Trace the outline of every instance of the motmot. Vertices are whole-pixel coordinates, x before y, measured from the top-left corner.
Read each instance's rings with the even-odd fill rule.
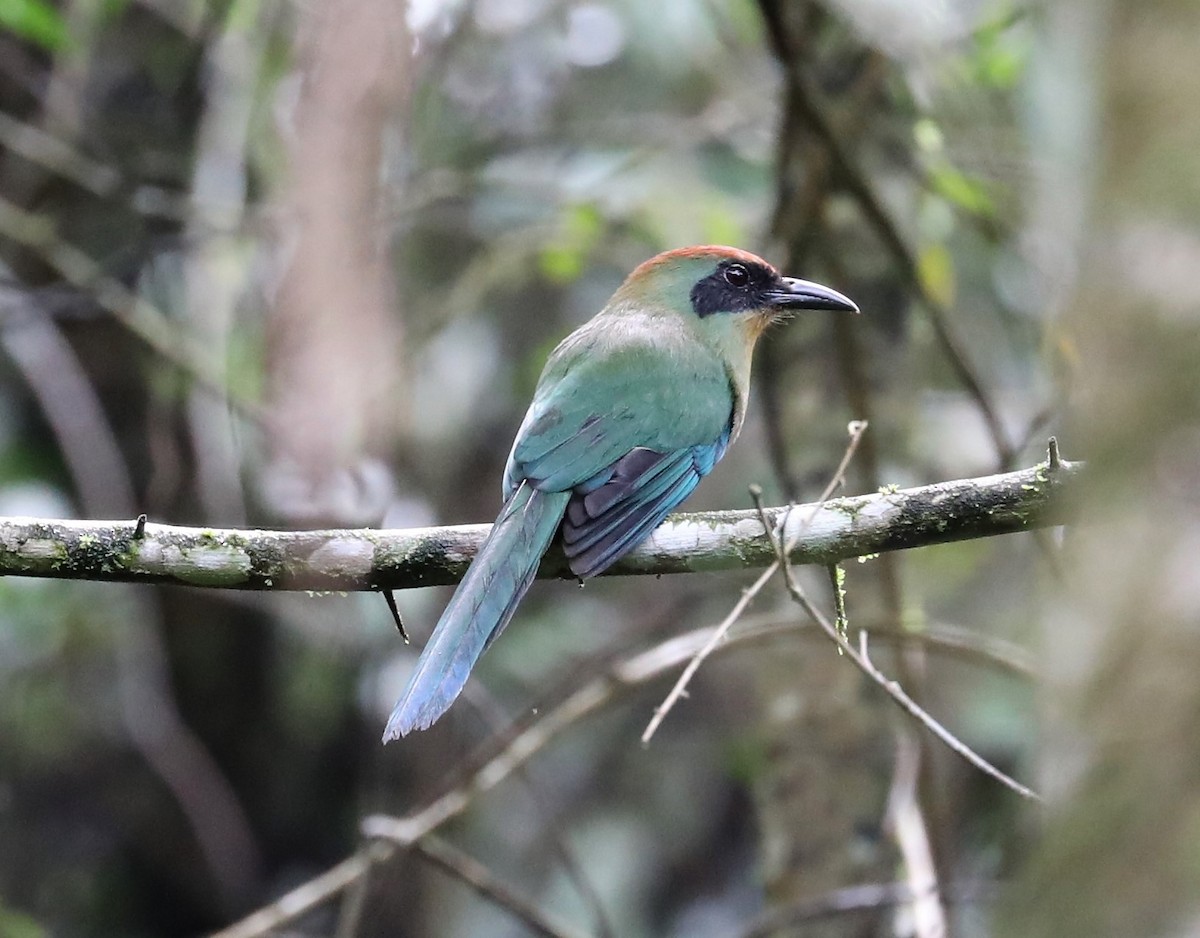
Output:
[[[821,284],[784,276],[760,257],[729,246],[695,246],[663,252],[635,268],[599,313],[567,337],[550,354],[510,452],[503,478],[503,506],[485,541],[442,614],[386,725],[384,743],[433,724],[459,696],[476,662],[507,625],[534,578],[542,557],[557,536],[572,573],[582,579],[601,573],[649,535],[719,461],[742,427],[749,397],[752,351],[766,327],[800,310],[859,311],[849,298]]]

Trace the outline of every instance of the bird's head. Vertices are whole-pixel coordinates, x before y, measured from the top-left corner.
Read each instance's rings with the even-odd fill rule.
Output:
[[[784,276],[765,260],[748,252],[726,246],[695,246],[664,252],[643,263],[630,274],[618,293],[636,302],[650,301],[666,305],[675,311],[694,318],[701,330],[737,334],[752,344],[769,324],[804,310],[825,310],[859,312],[856,304],[840,293],[818,283]]]

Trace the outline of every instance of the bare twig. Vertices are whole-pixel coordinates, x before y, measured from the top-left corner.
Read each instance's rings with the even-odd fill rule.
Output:
[[[77,498],[88,514],[107,511],[118,512],[131,510],[135,499],[127,467],[99,398],[72,346],[53,319],[38,317],[34,311],[17,322],[0,327],[0,344],[27,383],[55,436],[60,452],[75,485]]]
[[[367,879],[373,867],[391,860],[400,849],[408,849],[464,882],[480,895],[509,912],[525,924],[536,934],[549,938],[575,938],[579,933],[550,920],[532,903],[498,880],[485,866],[441,839],[428,833],[421,840],[411,843],[401,838],[389,840],[385,834],[343,861],[233,925],[214,934],[210,938],[263,938],[345,892],[347,903],[361,903]],[[352,908],[342,922],[355,922],[358,913]],[[344,934],[339,925],[339,938]]]
[[[922,759],[921,745],[910,723],[897,726],[897,756],[886,816],[886,822],[901,853],[907,881],[912,892],[912,925],[916,938],[945,938],[947,931],[946,916],[940,894],[937,869],[927,819],[919,801],[919,782]]]
[[[729,630],[740,617],[769,580],[780,568],[777,560],[764,570],[751,587],[745,590],[731,611],[714,631],[712,637],[695,655],[661,704],[657,707],[641,737],[643,745],[647,744],[678,700],[686,695],[686,689],[692,678],[704,661],[725,638]],[[816,513],[838,487],[844,483],[844,474],[867,428],[866,422],[855,421],[849,425],[850,440],[843,456],[831,479],[807,518],[792,538],[798,538],[806,524],[811,522]],[[760,505],[762,493],[759,487],[751,486],[751,496]],[[787,520],[785,514],[781,519],[781,524]]]
[[[338,918],[334,938],[356,938],[365,908],[371,881],[371,872],[383,856],[383,851],[380,849],[378,858],[373,856],[374,862],[367,864],[359,877],[347,884],[338,912]]]
[[[374,844],[362,849],[318,876],[297,887],[275,901],[225,929],[213,934],[210,938],[261,938],[335,897],[366,874],[371,865],[389,857],[395,848],[385,844]]]
[[[740,938],[763,938],[780,933],[792,926],[798,926],[859,911],[866,911],[913,902],[920,899],[906,882],[864,884],[841,888],[821,895],[769,909],[750,923],[740,934]],[[951,888],[944,891],[947,902],[956,903],[984,901],[993,898],[996,890],[992,884],[981,884],[976,886]]]
[[[493,875],[486,866],[442,839],[431,834],[411,846],[417,854],[464,883],[479,895],[511,914],[525,925],[533,934],[548,938],[577,938],[581,933],[549,918],[532,902],[516,892]]]
[[[1022,796],[1039,802],[1043,799],[1036,792],[1007,775],[970,748],[913,701],[896,682],[888,679],[869,659],[867,634],[860,631],[860,652],[855,652],[851,649],[848,654],[864,673],[881,687],[908,712],[953,751],[969,763]],[[845,648],[851,647],[844,641]]]
[[[865,911],[912,902],[915,898],[907,883],[897,882],[850,886],[781,907],[770,909],[751,923],[741,934],[741,938],[765,938],[791,926],[812,922],[860,911]]]
[[[1031,654],[1021,648],[1003,640],[944,624],[931,624],[918,631],[895,627],[860,627],[860,631],[866,631],[873,643],[917,644],[944,655],[954,656],[984,664],[1006,672],[1023,680],[1036,681],[1039,677]]]
[[[111,166],[94,160],[67,142],[38,126],[21,120],[0,110],[0,142],[5,148],[38,165],[69,180],[93,194],[101,197],[111,195],[121,184],[121,174]]]
[[[592,678],[573,683],[569,691],[556,701],[533,707],[505,733],[481,749],[463,767],[459,781],[409,815],[402,817],[376,815],[362,822],[363,835],[374,839],[372,844],[245,919],[220,932],[215,938],[258,938],[302,916],[315,907],[334,898],[363,875],[368,864],[389,859],[400,844],[415,843],[467,809],[476,796],[495,786],[531,759],[559,734],[621,695],[660,678],[692,659],[713,637],[716,627],[704,627],[663,641],[646,650],[627,655]],[[718,653],[796,635],[796,622],[780,621],[775,614],[746,618],[714,650]],[[945,638],[948,650],[960,651],[964,646],[953,633],[939,627],[914,637],[939,647]],[[1023,667],[1012,665],[1013,653],[1007,652],[995,659],[996,665],[1024,673]],[[973,656],[992,661],[993,648],[972,648]],[[880,633],[882,640],[894,640],[892,633]]]
[[[889,618],[866,625],[858,623],[859,630],[867,632],[872,643],[896,646],[910,643],[919,645],[940,656],[958,659],[997,670],[1022,681],[1034,682],[1041,679],[1033,655],[1023,648],[1005,640],[973,632],[958,626],[942,622],[932,622],[913,629],[894,625]],[[744,633],[784,636],[798,631],[804,637],[826,640],[816,623],[804,617],[796,617],[789,602],[787,607],[774,611],[742,616],[732,634],[739,637]],[[712,626],[697,631],[708,635]]]
[[[888,678],[873,665],[868,656],[866,632],[860,633],[860,649],[856,650],[838,631],[837,627],[807,597],[796,580],[784,546],[772,533],[767,515],[764,509],[761,513],[762,522],[776,547],[777,556],[783,571],[786,587],[789,593],[838,647],[860,670],[880,687],[907,712],[931,732],[950,749],[978,769],[1024,797],[1041,802],[1041,797],[1036,792],[1012,778],[993,765],[960,740],[914,701],[897,682]]]
[[[513,773],[528,794],[538,816],[549,819],[542,829],[551,850],[558,860],[564,876],[574,887],[579,897],[591,913],[594,924],[594,938],[615,938],[615,930],[601,898],[557,824],[552,819],[555,813],[541,785],[526,765],[519,765]],[[466,698],[493,738],[504,739],[511,720],[501,705],[480,682],[472,682],[466,690]],[[565,685],[574,689],[580,681],[595,673],[595,667],[589,668],[585,665],[572,676]],[[457,766],[448,784],[452,785],[469,778],[473,770],[468,766]],[[611,661],[605,660],[603,666],[607,667]]]
[[[729,613],[713,631],[706,643],[697,651],[662,702],[655,709],[652,716],[641,737],[642,744],[647,745],[669,712],[679,700],[686,695],[686,689],[692,678],[706,659],[727,639],[729,630],[740,618],[744,612],[779,569],[776,563],[764,570],[750,587],[744,590],[741,596]]]
[[[527,765],[518,768],[518,776],[533,800],[539,815],[549,819],[544,827],[548,841],[567,881],[571,883],[580,899],[591,915],[594,926],[593,938],[615,938],[617,933],[596,886],[592,881],[564,834],[553,820],[555,813],[551,808],[543,787],[536,782]]]

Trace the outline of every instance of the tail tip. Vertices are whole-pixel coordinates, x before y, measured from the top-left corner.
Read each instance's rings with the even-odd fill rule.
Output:
[[[383,733],[382,742],[385,746],[389,742],[400,739],[417,728],[410,719],[398,709],[390,717]]]
[[[390,717],[384,731],[382,738],[383,744],[400,739],[415,731],[428,729],[441,714],[441,711],[431,713],[428,707],[417,709],[414,713],[412,708],[398,705]]]

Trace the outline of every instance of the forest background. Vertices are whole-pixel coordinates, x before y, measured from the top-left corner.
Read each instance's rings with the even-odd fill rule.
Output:
[[[1067,526],[884,554],[844,565],[848,620],[871,636],[871,659],[975,753],[1040,793],[1025,799],[952,753],[851,665],[772,578],[645,747],[638,740],[700,634],[726,617],[758,570],[537,584],[463,701],[434,729],[383,749],[380,728],[449,590],[403,590],[396,597],[415,644],[404,646],[379,595],[226,590],[7,577],[0,581],[0,935],[196,935],[234,925],[228,935],[762,935],[1169,936],[1200,932],[1200,477],[1200,169],[1200,120],[1193,64],[1200,56],[1200,4],[1190,1],[781,0],[327,0],[0,0],[0,516],[280,528],[415,527],[491,520],[506,452],[549,349],[599,308],[630,268],[661,249],[706,242],[736,244],[855,297],[862,317],[802,317],[766,337],[744,436],[686,507],[751,509],[750,484],[772,505],[816,498],[835,474],[852,420],[869,422],[839,492],[865,493],[1034,467],[1054,434],[1066,459],[1087,462]],[[794,571],[818,608],[834,612],[825,569]],[[580,690],[605,687],[596,705],[548,727]]]

